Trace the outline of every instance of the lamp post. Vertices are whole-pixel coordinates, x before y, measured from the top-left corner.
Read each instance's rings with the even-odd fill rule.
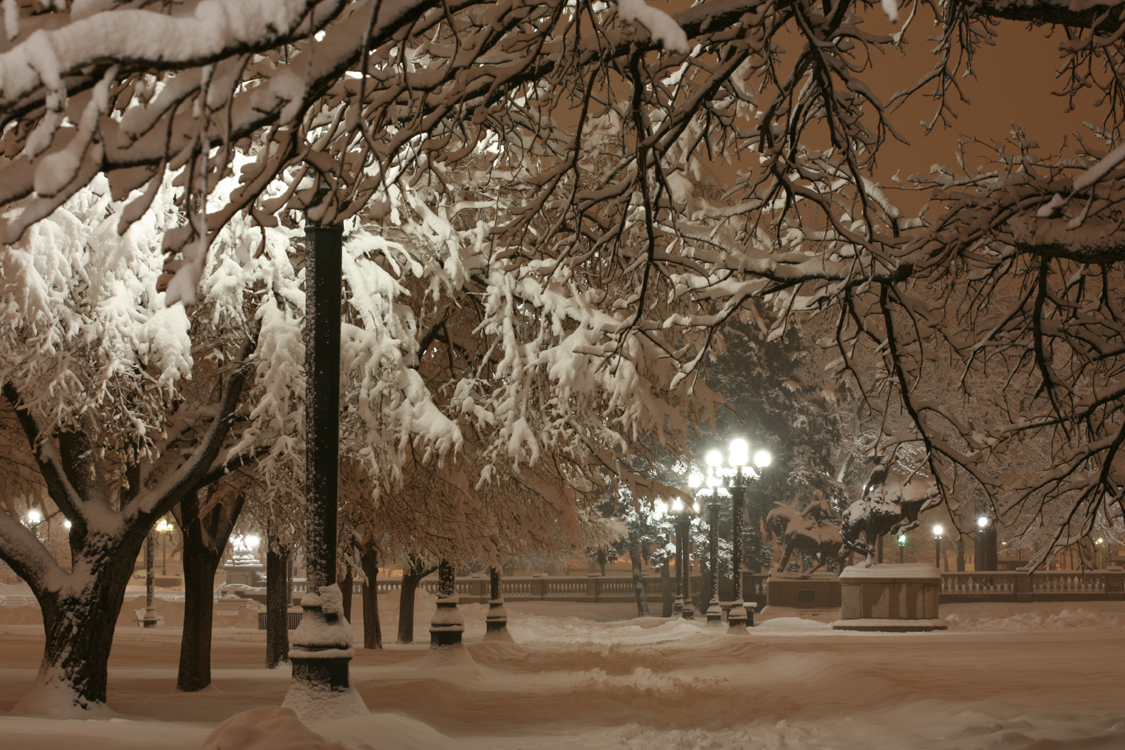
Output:
[[[998,569],[997,531],[996,525],[988,515],[983,514],[977,517],[978,537],[976,548],[976,571],[993,571]]]
[[[677,519],[677,578],[681,580],[677,584],[677,600],[680,604],[680,613],[683,619],[694,619],[695,608],[691,597],[690,582],[690,573],[687,568],[689,560],[688,545],[690,530],[690,513],[692,509],[677,497],[673,502],[671,512]]]
[[[167,538],[169,534],[173,529],[172,525],[167,519],[162,517],[157,523],[155,527],[155,531],[161,534],[162,540],[162,562],[161,575],[166,577],[166,548]]]
[[[718,489],[721,484],[721,477],[710,473],[705,481],[710,490],[708,534],[710,580],[708,606],[706,612],[706,620],[709,625],[719,625],[722,621],[722,610],[719,598],[718,549],[719,501]],[[692,474],[689,478],[689,486],[694,490],[698,489],[705,482],[699,474]],[[709,464],[715,452],[707,456]]]
[[[941,569],[941,540],[944,528],[940,523],[933,526],[933,532],[935,540],[935,565],[940,572]]]
[[[898,537],[897,540],[899,551],[899,563],[902,564],[904,563],[904,551],[907,540],[907,537],[905,533],[901,533]]]
[[[141,624],[143,628],[156,628],[159,624],[159,617],[155,610],[154,582],[155,574],[154,570],[155,540],[154,534],[151,530],[146,537],[145,544],[146,584],[146,608]]]
[[[673,581],[673,603],[671,615],[674,617],[681,614],[683,605],[682,580],[682,568],[679,553],[682,542],[679,536],[679,526],[678,518],[674,524],[674,539],[669,539],[670,543],[674,541],[676,551],[674,558],[676,566],[676,574]],[[662,498],[657,498],[654,503],[654,517],[660,519],[668,515],[675,515],[676,503],[683,503],[679,500],[673,501],[673,505],[669,507]]]
[[[716,489],[712,491],[717,496],[717,487],[726,480],[732,499],[733,532],[731,564],[733,589],[731,609],[728,614],[728,634],[745,634],[747,625],[753,626],[753,615],[746,610],[743,595],[743,519],[745,495],[748,479],[760,477],[759,472],[771,463],[772,458],[768,451],[760,450],[754,454],[754,467],[750,467],[750,453],[748,443],[740,438],[731,441],[727,456],[716,450],[707,454],[707,483]],[[697,484],[704,483],[701,478]]]

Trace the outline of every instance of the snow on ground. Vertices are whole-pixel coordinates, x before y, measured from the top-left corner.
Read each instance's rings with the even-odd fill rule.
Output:
[[[744,639],[681,620],[631,619],[633,606],[545,602],[508,604],[513,644],[482,643],[486,605],[464,605],[469,658],[444,664],[428,658],[426,623],[433,612],[433,598],[419,593],[415,644],[372,651],[357,648],[350,678],[372,715],[335,722],[311,722],[305,734],[279,708],[288,686],[288,669],[264,670],[264,633],[248,627],[228,627],[216,616],[213,687],[186,695],[174,689],[180,627],[146,630],[119,622],[111,663],[110,704],[118,716],[101,721],[67,721],[7,716],[34,676],[43,639],[38,626],[14,617],[24,606],[0,606],[0,746],[4,750],[200,749],[218,725],[243,711],[262,709],[237,720],[207,747],[237,750],[262,748],[414,750],[659,750],[794,749],[873,750],[1119,750],[1125,747],[1125,710],[1117,683],[1125,656],[1125,603],[943,605],[949,631],[933,633],[877,634],[832,631],[825,622],[788,616],[767,617]],[[380,597],[385,638],[393,639],[396,616],[393,597]],[[160,601],[158,607],[172,623],[176,602]]]

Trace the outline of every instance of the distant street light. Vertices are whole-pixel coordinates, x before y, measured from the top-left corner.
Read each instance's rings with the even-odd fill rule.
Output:
[[[155,527],[155,531],[161,534],[162,540],[162,576],[166,576],[166,551],[167,537],[174,527],[166,518],[162,517],[157,523]]]
[[[900,564],[904,564],[904,551],[907,540],[907,536],[906,533],[901,533],[897,539],[899,550]]]
[[[933,526],[933,532],[935,539],[935,566],[941,571],[941,540],[944,528],[940,523]]]
[[[998,528],[991,517],[981,514],[976,521],[979,532],[976,548],[976,571],[987,571],[998,570],[998,550],[997,546],[998,536]]]

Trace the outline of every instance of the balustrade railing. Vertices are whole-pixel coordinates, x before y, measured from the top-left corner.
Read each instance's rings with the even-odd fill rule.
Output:
[[[1029,574],[1023,571],[946,572],[942,574],[941,602],[994,601],[1072,601],[1125,600],[1125,570],[1102,571],[1039,571]],[[503,577],[501,592],[505,599],[511,601],[543,600],[615,603],[635,601],[634,581],[628,576],[598,577],[553,576]],[[475,576],[458,579],[456,589],[462,603],[488,602],[488,578]],[[767,602],[766,582],[769,575],[745,573],[743,583],[743,596],[746,601],[754,601],[763,607]],[[660,575],[645,575],[643,579],[646,595],[653,601],[658,601],[663,593]],[[705,594],[703,576],[693,575],[691,579],[691,594],[697,604]],[[400,590],[400,581],[396,579],[378,579],[377,588],[380,595]],[[437,578],[421,581],[420,588],[436,596]],[[724,579],[720,586],[720,596],[725,603],[730,597],[730,581]],[[294,579],[294,592],[305,591],[304,579]],[[354,583],[354,595],[362,594],[362,583]]]

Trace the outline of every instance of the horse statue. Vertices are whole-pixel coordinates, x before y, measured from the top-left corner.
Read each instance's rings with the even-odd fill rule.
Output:
[[[831,515],[830,506],[820,491],[816,489],[813,501],[801,513],[789,506],[779,503],[767,516],[765,522],[769,540],[776,538],[783,540],[784,548],[782,559],[776,570],[783,571],[787,565],[793,552],[800,551],[817,557],[817,563],[809,572],[814,572],[823,565],[840,558],[843,541],[839,527],[824,520]]]
[[[868,482],[863,498],[852,503],[844,513],[841,531],[843,547],[866,557],[865,565],[870,566],[878,538],[887,535],[897,535],[915,528],[919,525],[919,517],[922,512],[941,503],[941,497],[932,484],[925,484],[920,491],[918,482],[911,482],[904,486],[885,486],[882,481],[877,483]]]

